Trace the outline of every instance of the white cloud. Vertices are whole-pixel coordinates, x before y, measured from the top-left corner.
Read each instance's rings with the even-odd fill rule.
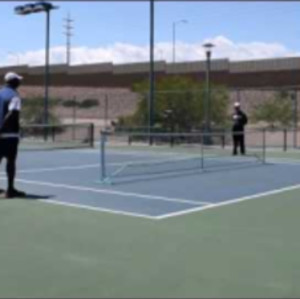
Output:
[[[176,61],[192,61],[205,59],[205,55],[202,44],[208,41],[212,42],[216,46],[213,50],[213,58],[227,58],[231,60],[246,60],[268,58],[294,56],[299,56],[300,53],[290,50],[284,45],[279,43],[251,42],[247,43],[235,42],[223,36],[217,36],[198,43],[188,43],[177,40],[176,47]],[[96,48],[80,47],[72,47],[71,61],[73,65],[82,64],[107,62],[120,63],[129,63],[147,61],[149,60],[149,46],[141,46],[125,43],[117,43],[103,47]],[[6,65],[27,64],[32,66],[43,65],[45,60],[44,50],[39,50],[35,51],[30,51],[23,53],[8,53],[0,63],[2,65]],[[155,45],[155,56],[156,60],[161,60],[172,61],[173,45],[168,42],[162,42]],[[50,63],[64,63],[66,58],[66,50],[64,46],[60,46],[51,48],[50,55]]]

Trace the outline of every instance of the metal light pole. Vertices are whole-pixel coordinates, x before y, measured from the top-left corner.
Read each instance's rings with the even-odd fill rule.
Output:
[[[45,55],[45,84],[44,111],[44,123],[47,124],[48,124],[48,111],[49,91],[49,59],[50,39],[50,10],[46,10],[46,39],[45,50],[46,48]]]
[[[44,105],[44,123],[48,125],[48,100],[49,94],[48,90],[49,86],[49,61],[50,39],[50,11],[54,9],[55,9],[59,8],[57,7],[48,2],[43,1],[39,2],[15,7],[15,9],[14,10],[16,14],[21,15],[27,15],[33,13],[45,12],[46,14],[46,32],[45,55],[45,67],[44,84],[45,88]]]
[[[173,35],[172,33],[173,37],[173,63],[175,63],[176,59],[176,25],[181,24],[187,24],[188,22],[187,20],[183,19],[184,20],[174,21],[173,24]]]
[[[148,117],[148,129],[149,135],[152,131],[152,128],[154,124],[154,117],[155,119],[154,112],[154,98],[155,84],[154,63],[154,1],[156,0],[150,0],[150,54],[150,66],[149,87],[149,93],[148,106],[149,110]],[[152,138],[150,138],[148,143],[152,144]]]
[[[209,133],[210,131],[210,120],[211,116],[210,113],[211,95],[210,80],[211,60],[211,54],[212,48],[215,46],[211,43],[206,43],[202,46],[205,48],[206,54],[206,80],[205,91],[204,120],[205,126],[204,124],[204,129],[205,133]]]
[[[293,144],[294,142],[294,148],[297,148],[298,146],[297,138],[298,130],[298,108],[297,93],[297,89],[293,90],[292,89],[291,96],[293,108],[293,118],[294,134],[293,140],[294,138]]]

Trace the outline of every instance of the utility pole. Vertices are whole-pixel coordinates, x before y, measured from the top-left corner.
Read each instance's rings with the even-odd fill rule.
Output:
[[[173,63],[177,62],[176,61],[176,26],[180,24],[187,24],[188,22],[188,21],[184,19],[182,20],[175,21],[173,22],[172,31],[173,47]]]
[[[64,27],[66,31],[65,30],[64,34],[66,37],[66,61],[67,65],[70,65],[71,59],[71,37],[73,36],[72,31],[74,29],[73,24],[74,20],[72,19],[71,18],[69,12],[67,18],[64,19],[65,22]]]

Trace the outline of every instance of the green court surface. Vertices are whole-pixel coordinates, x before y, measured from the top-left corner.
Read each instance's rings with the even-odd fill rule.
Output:
[[[247,201],[163,220],[151,220],[58,206],[33,200],[1,200],[0,219],[1,246],[0,251],[0,297],[49,297],[53,298],[64,297],[103,297],[150,298],[175,297],[269,297],[300,297],[300,257],[299,213],[300,207],[300,189],[279,194]]]

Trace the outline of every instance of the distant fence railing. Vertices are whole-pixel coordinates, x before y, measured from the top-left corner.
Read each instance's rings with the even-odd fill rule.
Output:
[[[257,144],[257,141],[261,139],[262,133],[264,131],[265,141],[265,145],[267,149],[276,149],[284,151],[295,149],[300,149],[300,129],[296,130],[292,128],[277,128],[273,129],[269,128],[261,128],[257,129],[249,129],[245,131],[246,146],[250,147],[254,144]],[[121,133],[128,133],[128,142],[129,144],[133,142],[134,136],[136,134],[149,132],[149,128],[145,127],[119,127],[114,131]],[[218,135],[218,141],[216,145],[223,147],[231,146],[231,140],[229,140],[232,136],[229,129],[218,129],[216,130],[211,130],[211,132]],[[172,133],[169,131],[167,132],[157,128],[153,129],[152,127],[151,133]],[[199,130],[198,131],[188,132],[196,134],[203,132]],[[173,139],[170,139],[170,145],[172,146],[174,141]],[[174,134],[179,133],[187,133],[185,132],[173,132]]]

